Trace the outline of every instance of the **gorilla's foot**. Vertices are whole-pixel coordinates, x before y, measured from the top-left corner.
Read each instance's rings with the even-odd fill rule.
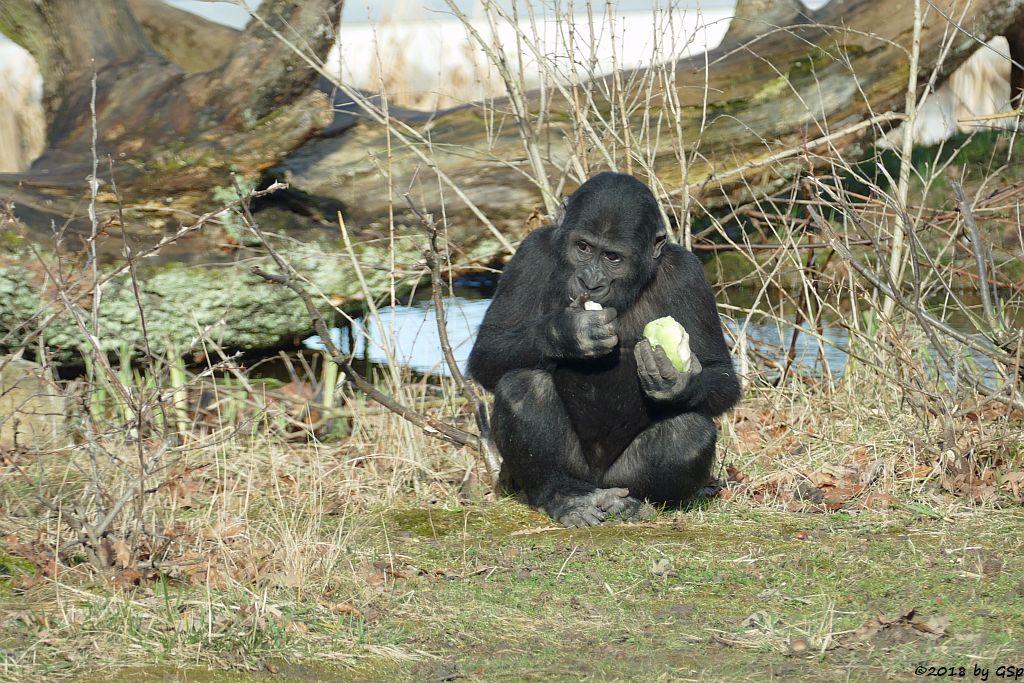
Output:
[[[586,494],[562,496],[557,503],[547,506],[545,510],[554,518],[567,527],[584,528],[598,525],[611,520],[630,520],[637,517],[643,506],[639,500],[630,496],[628,490],[624,488],[596,489]]]

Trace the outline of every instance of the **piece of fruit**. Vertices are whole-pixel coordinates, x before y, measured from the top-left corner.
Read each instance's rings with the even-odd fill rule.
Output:
[[[667,316],[649,322],[643,330],[643,334],[653,347],[662,347],[673,366],[680,372],[689,371],[691,356],[689,341],[689,336],[684,327],[671,316]]]
[[[599,303],[587,300],[583,305],[584,309],[588,311],[598,311],[603,310],[603,306]]]

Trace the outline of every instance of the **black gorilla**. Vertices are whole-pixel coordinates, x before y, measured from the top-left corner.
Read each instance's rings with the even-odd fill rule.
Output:
[[[630,518],[636,514],[643,499],[658,503],[680,503],[706,484],[714,458],[716,431],[712,418],[731,408],[739,400],[739,385],[724,340],[715,301],[698,259],[679,245],[667,243],[666,230],[654,196],[644,184],[627,174],[603,173],[584,183],[565,203],[557,224],[536,230],[528,236],[505,268],[469,359],[469,373],[495,395],[491,435],[503,459],[503,476],[534,505],[567,526],[593,526],[612,516]],[[641,333],[647,322],[670,314],[688,330],[694,360],[688,372],[677,372],[661,348],[653,348]],[[580,304],[587,300],[601,304],[604,310],[587,310]]]

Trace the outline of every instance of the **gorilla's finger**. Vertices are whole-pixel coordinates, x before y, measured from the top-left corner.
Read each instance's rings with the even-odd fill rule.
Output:
[[[614,515],[621,506],[622,499],[618,498],[612,499],[610,498],[600,502],[599,507],[603,515]]]
[[[608,335],[592,338],[591,341],[593,347],[606,353],[609,352],[615,348],[618,342],[617,336],[613,334],[614,335]]]
[[[605,489],[603,491],[609,494],[616,496],[620,498],[625,498],[629,496],[629,489],[624,487],[614,487]]]
[[[638,343],[634,348],[634,355],[635,361],[637,365],[638,373],[641,377],[645,374],[645,369],[643,356],[641,348],[641,344]]]
[[[646,345],[644,340],[642,340],[636,344],[634,348],[634,355],[638,368],[642,375],[646,370],[646,354],[645,349]]]
[[[638,359],[642,359],[645,373],[653,378],[658,376],[658,372],[657,365],[653,349],[649,343],[645,341],[637,345],[636,350]]]
[[[641,385],[644,391],[648,394],[657,389],[657,384],[660,380],[656,371],[652,373],[647,360],[641,357],[641,364],[639,367],[638,377]]]
[[[658,372],[663,379],[668,380],[673,380],[680,373],[674,367],[668,357],[663,347],[659,346],[653,352],[654,358]]]
[[[605,308],[600,311],[595,312],[602,316],[602,322],[606,323],[610,323],[616,319],[617,315],[617,310],[613,308]]]
[[[618,340],[616,336],[612,335],[613,336],[593,337],[585,338],[580,345],[583,352],[589,355],[603,355],[609,353],[616,347]]]

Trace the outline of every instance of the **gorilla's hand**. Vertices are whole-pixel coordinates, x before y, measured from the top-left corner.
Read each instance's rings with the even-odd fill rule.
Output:
[[[677,371],[661,347],[653,348],[647,339],[642,339],[635,347],[634,351],[641,388],[650,399],[659,402],[674,402],[683,396],[692,376],[699,374],[702,369],[699,361],[695,355],[691,355],[689,368],[684,371]]]
[[[590,311],[578,306],[571,306],[556,316],[552,322],[551,339],[557,357],[566,358],[594,358],[607,355],[619,344],[614,322],[617,316],[616,310],[612,308]]]

